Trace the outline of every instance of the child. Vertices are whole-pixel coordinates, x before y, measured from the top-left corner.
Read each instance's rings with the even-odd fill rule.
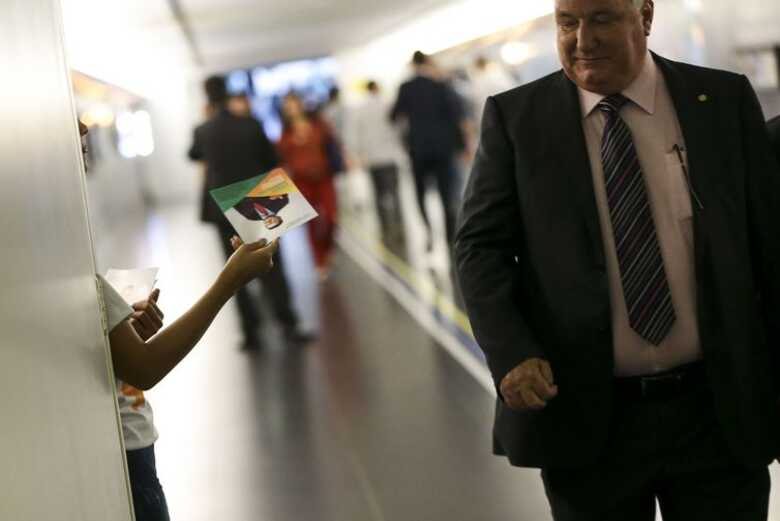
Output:
[[[155,304],[160,290],[155,290],[148,300],[131,308],[109,283],[99,276],[104,298],[112,359],[117,385],[130,480],[137,521],[169,521],[164,494],[156,475],[154,446],[157,436],[153,423],[152,412],[142,393],[156,384],[188,354],[208,328],[221,308],[239,288],[273,266],[272,258],[278,243],[267,245],[263,242],[243,246],[238,238],[234,238],[233,243],[236,250],[210,288],[187,312],[169,326],[145,341],[142,337],[153,333],[161,326],[162,314]]]
[[[114,372],[117,379],[117,388],[134,506],[137,521],[168,521],[169,517],[164,495],[156,475],[154,446],[157,436],[153,423],[152,412],[142,393],[156,384],[190,352],[208,328],[220,310],[236,291],[250,281],[273,268],[273,256],[278,246],[276,241],[268,245],[265,241],[244,245],[236,236],[230,241],[235,250],[210,288],[187,312],[161,332],[163,314],[156,305],[160,290],[155,290],[145,302],[137,303],[131,308],[108,282],[98,275],[99,284],[102,290]],[[85,137],[88,129],[79,122],[80,136]]]

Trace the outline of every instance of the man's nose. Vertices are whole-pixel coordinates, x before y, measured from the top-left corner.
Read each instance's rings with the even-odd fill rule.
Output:
[[[577,31],[577,53],[586,55],[590,53],[598,47],[598,38],[596,32],[590,23],[582,20]]]

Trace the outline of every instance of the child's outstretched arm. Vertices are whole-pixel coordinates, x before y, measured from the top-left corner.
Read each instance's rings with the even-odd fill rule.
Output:
[[[125,320],[111,331],[109,337],[115,374],[121,380],[139,389],[146,390],[154,386],[190,352],[211,324],[219,311],[238,289],[259,275],[273,268],[273,256],[278,246],[276,242],[268,245],[263,241],[252,244],[243,244],[235,236],[232,241],[236,250],[210,288],[185,314],[147,341],[142,340],[130,320]]]

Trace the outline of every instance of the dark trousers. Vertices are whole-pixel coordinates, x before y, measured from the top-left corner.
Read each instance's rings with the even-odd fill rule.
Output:
[[[398,168],[396,164],[392,163],[372,165],[368,169],[371,176],[374,190],[376,206],[383,235],[391,235],[399,231],[402,223],[398,185]]]
[[[284,272],[281,250],[279,250],[274,259],[274,268],[259,278],[263,287],[263,292],[267,297],[279,323],[287,331],[292,331],[297,327],[298,319],[292,307],[289,287]],[[257,335],[257,330],[262,323],[260,309],[250,293],[244,287],[237,292],[236,299],[239,309],[242,327],[245,337],[251,338]],[[228,222],[218,224],[221,243],[227,259],[234,251],[230,243],[230,237],[236,233]]]
[[[170,521],[166,499],[162,488],[157,476],[154,445],[146,448],[135,450],[131,450],[126,452],[129,475],[136,521]]]
[[[617,392],[609,445],[598,463],[587,468],[567,469],[543,469],[542,476],[555,521],[654,521],[657,498],[664,521],[763,521],[767,520],[770,484],[768,470],[765,466],[754,468],[743,467],[733,460],[714,413],[710,392],[702,382],[673,396],[653,399],[621,396]]]
[[[431,158],[423,158],[412,155],[411,160],[416,189],[418,204],[423,218],[430,231],[430,225],[424,201],[426,189],[431,179],[435,182],[444,208],[446,232],[448,244],[452,244],[454,237],[457,213],[456,204],[457,171],[453,157]]]

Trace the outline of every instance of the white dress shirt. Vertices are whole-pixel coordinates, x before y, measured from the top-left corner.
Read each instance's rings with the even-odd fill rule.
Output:
[[[583,121],[606,257],[610,291],[616,376],[628,376],[653,374],[702,358],[696,311],[696,290],[692,222],[692,203],[687,180],[674,145],[680,146],[685,162],[684,143],[678,119],[663,76],[648,51],[641,74],[622,94],[631,101],[619,113],[631,131],[644,178],[677,319],[670,332],[659,346],[654,346],[642,338],[630,327],[621,280],[608,204],[600,149],[606,121],[604,115],[597,105],[605,96],[579,89]]]

